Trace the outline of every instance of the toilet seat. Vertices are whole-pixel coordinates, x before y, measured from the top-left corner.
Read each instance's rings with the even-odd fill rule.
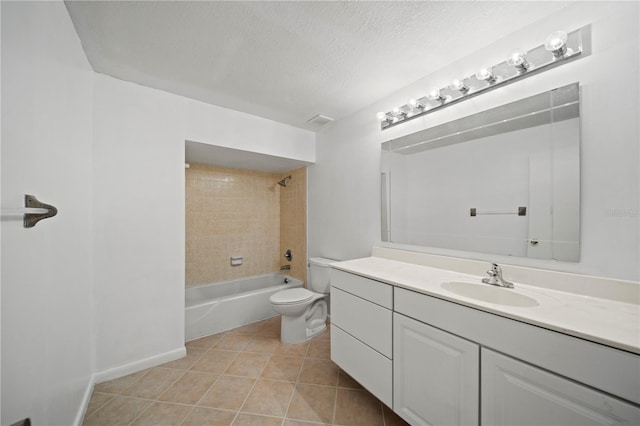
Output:
[[[310,301],[314,296],[316,294],[304,288],[294,288],[292,289],[284,290],[273,294],[270,298],[271,303],[277,305],[284,305],[297,304],[304,303]]]

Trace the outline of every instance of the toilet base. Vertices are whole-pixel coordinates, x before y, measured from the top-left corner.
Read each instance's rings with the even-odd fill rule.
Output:
[[[293,316],[283,314],[281,320],[281,334],[280,338],[281,342],[288,344],[294,344],[306,341],[322,333],[326,328],[327,313],[325,300],[318,300],[305,314]]]

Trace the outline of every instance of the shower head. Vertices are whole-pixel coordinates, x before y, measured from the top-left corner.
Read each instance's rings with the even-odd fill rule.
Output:
[[[277,182],[280,186],[284,187],[288,186],[286,184],[287,179],[291,180],[291,175],[288,175],[288,176]]]

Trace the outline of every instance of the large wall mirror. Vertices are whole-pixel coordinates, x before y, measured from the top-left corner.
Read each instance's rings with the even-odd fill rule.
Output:
[[[383,143],[382,150],[381,198],[382,202],[382,241],[407,245],[433,247],[476,252],[577,262],[580,255],[580,131],[579,84],[575,83]]]

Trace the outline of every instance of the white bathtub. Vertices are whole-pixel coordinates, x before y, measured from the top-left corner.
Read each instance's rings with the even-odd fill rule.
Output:
[[[185,339],[188,341],[224,331],[278,315],[272,308],[269,297],[276,292],[287,289],[302,286],[303,282],[282,273],[271,273],[262,275],[227,281],[187,287],[185,291]]]

